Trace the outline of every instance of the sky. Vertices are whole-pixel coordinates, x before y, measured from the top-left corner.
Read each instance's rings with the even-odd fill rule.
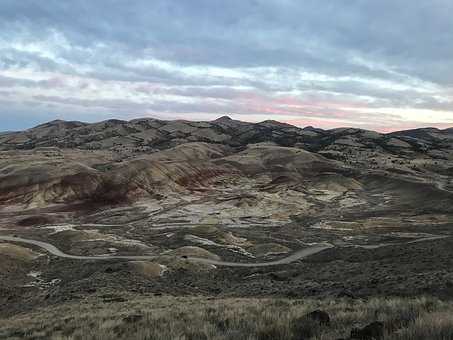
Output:
[[[24,129],[54,119],[77,120],[91,122],[113,118],[127,120],[140,117],[166,119],[211,120],[226,115],[236,119],[254,122],[272,119],[300,126],[314,126],[324,128],[351,126],[385,132],[427,126],[442,128],[453,127],[453,0],[195,0],[70,0],[0,0],[0,131]]]

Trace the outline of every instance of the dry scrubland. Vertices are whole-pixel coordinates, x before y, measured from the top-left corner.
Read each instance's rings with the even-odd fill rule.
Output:
[[[19,339],[250,339],[347,339],[353,330],[377,322],[386,339],[453,339],[453,303],[434,299],[452,300],[453,285],[453,129],[417,129],[386,134],[350,128],[325,130],[309,127],[303,129],[273,121],[251,124],[224,117],[211,122],[163,121],[152,119],[125,121],[113,120],[91,124],[76,122],[53,121],[25,131],[0,135],[0,236],[17,236],[49,243],[69,254],[89,256],[104,255],[157,255],[155,263],[130,262],[78,261],[56,257],[34,246],[4,242],[0,243],[0,324],[0,338]],[[329,249],[298,261],[260,268],[239,268],[188,262],[186,256],[206,256],[224,261],[252,264],[279,260],[311,245],[330,244]],[[331,323],[322,325],[304,316],[318,309],[330,314]],[[383,300],[383,296],[401,297]]]
[[[425,340],[430,339],[453,339],[453,303],[425,297],[413,299],[394,298],[386,299],[372,299],[367,301],[349,300],[325,300],[247,299],[215,299],[191,297],[149,297],[141,298],[126,296],[123,302],[111,302],[114,298],[106,296],[95,299],[91,298],[78,303],[69,303],[0,321],[0,338],[19,339],[172,339],[188,340],[209,339],[217,340],[232,339],[238,340],[329,339],[348,338],[353,327],[361,327],[378,320],[385,325],[385,339]],[[322,325],[303,316],[314,310],[322,310],[330,314],[330,325]]]

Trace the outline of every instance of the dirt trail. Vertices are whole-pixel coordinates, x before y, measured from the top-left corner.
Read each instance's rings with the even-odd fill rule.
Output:
[[[289,264],[321,252],[328,249],[334,248],[335,246],[327,242],[304,248],[288,256],[278,260],[266,262],[233,262],[193,257],[185,258],[189,261],[219,266],[238,267],[262,267]],[[129,260],[133,261],[142,260],[155,260],[161,256],[156,255],[148,255],[126,256],[110,255],[88,256],[82,256],[67,254],[63,252],[51,244],[41,241],[34,240],[11,236],[0,236],[0,241],[16,242],[29,244],[37,246],[56,256],[76,260]],[[433,235],[431,236],[422,238],[403,243],[398,243],[390,244],[388,243],[372,245],[350,245],[345,247],[358,247],[366,249],[375,249],[383,247],[408,244],[441,239],[448,237],[448,236]]]
[[[187,257],[187,260],[190,261],[220,266],[239,267],[258,267],[278,265],[291,263],[330,248],[334,247],[333,245],[326,243],[305,248],[296,252],[289,256],[276,261],[252,263],[248,263],[232,262],[193,257]],[[132,256],[103,255],[97,256],[82,256],[66,254],[54,246],[48,243],[40,241],[11,236],[0,236],[0,240],[11,242],[16,242],[29,244],[37,246],[56,256],[69,259],[80,260],[130,260],[134,261],[139,260],[154,260],[160,257],[156,255]]]

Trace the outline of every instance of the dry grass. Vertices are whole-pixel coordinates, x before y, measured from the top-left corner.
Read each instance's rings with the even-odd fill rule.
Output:
[[[16,260],[28,262],[33,260],[37,258],[39,254],[27,248],[12,244],[6,243],[0,243],[0,256],[6,256]]]
[[[360,327],[377,320],[384,322],[387,334],[385,339],[406,340],[437,339],[441,340],[453,339],[453,304],[429,298],[405,299],[375,299],[367,302],[342,300],[323,300],[245,299],[223,299],[160,297],[134,297],[126,296],[127,302],[102,302],[113,299],[104,296],[44,309],[31,313],[0,321],[0,338],[21,339],[114,339],[199,340],[203,339],[222,340],[230,339],[239,340],[296,340],[306,339],[328,340],[348,337],[352,327]],[[307,313],[317,309],[321,309],[330,313],[331,323],[327,327],[302,317]]]

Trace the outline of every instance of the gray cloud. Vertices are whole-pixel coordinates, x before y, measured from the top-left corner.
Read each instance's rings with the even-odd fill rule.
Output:
[[[293,0],[239,0],[223,1],[201,0],[157,0],[153,1],[87,0],[62,1],[56,0],[3,0],[0,4],[0,88],[10,87],[9,96],[13,93],[17,100],[56,105],[55,110],[66,110],[70,106],[86,110],[113,110],[112,114],[145,113],[151,111],[164,117],[174,113],[220,113],[224,110],[241,114],[253,114],[263,107],[263,113],[278,117],[281,112],[302,117],[337,118],[335,112],[343,112],[348,105],[361,105],[367,108],[409,108],[451,112],[453,123],[453,45],[452,2],[448,0],[384,0],[380,1],[352,0],[301,1]],[[284,107],[277,100],[289,97],[301,103],[290,109]],[[325,102],[325,107],[314,112],[306,102]],[[350,124],[354,124],[357,110],[349,113]],[[118,87],[124,89],[120,100]],[[382,126],[375,114],[376,126]],[[438,119],[445,122],[445,113]],[[343,103],[344,108],[338,108],[338,102]],[[413,119],[407,116],[400,119]]]
[[[367,1],[306,1],[302,4],[298,1],[213,1],[199,0],[189,1],[163,0],[150,2],[142,0],[132,2],[118,1],[87,1],[81,0],[66,2],[56,0],[40,1],[27,0],[21,1],[7,0],[2,2],[1,20],[3,32],[21,31],[24,38],[36,39],[45,35],[51,30],[62,32],[75,46],[91,47],[99,41],[126,52],[144,56],[150,53],[157,58],[187,64],[212,64],[232,67],[245,66],[290,65],[306,66],[333,72],[350,71],[335,65],[336,61],[345,61],[347,66],[361,70],[359,66],[347,62],[348,56],[345,52],[374,56],[379,60],[387,61],[401,70],[420,70],[419,61],[433,65],[439,62],[452,63],[453,47],[450,41],[453,31],[450,18],[453,8],[451,0],[427,0],[414,2],[409,0],[371,2]],[[424,71],[433,78],[448,78],[436,68]]]

